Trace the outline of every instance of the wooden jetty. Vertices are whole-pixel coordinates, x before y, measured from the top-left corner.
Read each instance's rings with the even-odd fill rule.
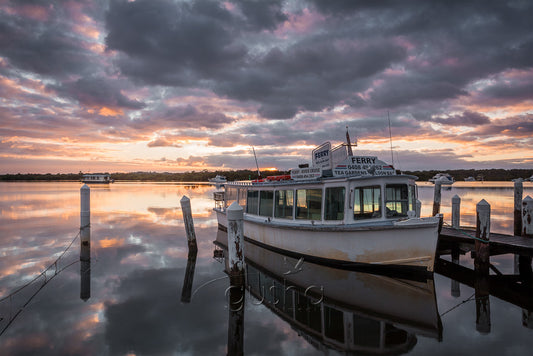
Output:
[[[451,295],[457,298],[460,294],[459,284],[464,284],[474,289],[476,308],[476,330],[482,334],[489,334],[491,330],[490,295],[522,308],[522,323],[524,327],[533,329],[533,273],[532,269],[533,251],[533,199],[528,196],[522,200],[523,190],[522,182],[515,182],[514,200],[514,224],[513,235],[498,234],[490,232],[490,204],[483,199],[476,206],[476,227],[460,227],[460,199],[456,194],[452,199],[452,222],[450,226],[442,226],[440,231],[435,264],[435,272],[452,279]],[[490,263],[490,256],[502,254],[514,254],[514,271],[508,275],[499,271],[497,267]],[[440,190],[441,186],[436,184],[433,208],[433,214],[440,214]],[[470,251],[474,262],[473,269],[460,264],[460,256]],[[445,255],[451,255],[451,260],[447,258],[441,258]]]

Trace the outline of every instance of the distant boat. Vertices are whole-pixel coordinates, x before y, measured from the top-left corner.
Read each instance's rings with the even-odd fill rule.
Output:
[[[475,181],[477,180],[473,177],[471,176],[466,178],[463,180],[469,182],[473,181]]]
[[[441,185],[451,185],[455,182],[453,177],[450,174],[446,173],[439,173],[430,179],[429,178],[429,182],[436,183],[437,181],[441,183]]]
[[[227,182],[227,178],[224,176],[220,175],[216,175],[214,178],[210,178],[209,181],[209,182],[214,183],[225,183]]]
[[[105,184],[114,183],[114,180],[110,177],[109,173],[95,173],[93,174],[84,174],[82,180],[81,178],[81,182],[89,184]]]

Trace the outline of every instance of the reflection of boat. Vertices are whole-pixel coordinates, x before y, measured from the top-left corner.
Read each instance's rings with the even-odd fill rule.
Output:
[[[287,257],[250,243],[245,243],[244,250],[246,266],[246,288],[256,299],[251,302],[252,305],[262,304],[286,322],[316,348],[324,352],[334,350],[349,354],[397,354],[409,352],[417,342],[417,335],[435,338],[440,341],[442,337],[442,326],[437,307],[434,283],[433,279],[411,280],[333,268]],[[227,234],[219,229],[215,243],[226,252]],[[228,267],[226,258],[226,272]]]
[[[224,185],[225,191],[215,193],[215,209],[220,227],[227,228],[226,210],[234,201],[244,207],[244,237],[260,245],[282,250],[311,261],[344,267],[365,264],[400,267],[422,271],[432,271],[438,235],[438,217],[416,218],[417,190],[415,184],[417,177],[398,174],[389,164],[369,156],[353,156],[344,144],[333,148],[328,141],[313,151],[313,166],[293,169],[290,176],[279,180],[270,179],[259,182],[229,182]]]
[[[439,182],[443,185],[450,185],[454,183],[454,179],[450,174],[446,173],[438,173],[430,179],[428,180],[433,183]]]
[[[227,182],[227,178],[224,176],[220,175],[216,175],[214,178],[211,178],[210,177],[209,182],[218,184]]]
[[[115,180],[111,179],[109,174],[107,173],[95,173],[93,174],[84,174],[82,179],[80,180],[84,183],[101,184],[107,184],[115,182],[113,181]]]

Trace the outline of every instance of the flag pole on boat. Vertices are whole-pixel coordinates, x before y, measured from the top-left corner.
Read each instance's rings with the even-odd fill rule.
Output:
[[[254,147],[252,145],[252,148],[254,155],[256,165],[258,174],[258,178],[260,179],[261,178],[261,174],[259,169],[256,155]]]
[[[394,160],[393,149],[392,142],[391,127],[391,123],[390,118],[389,111],[387,111],[388,119],[389,129],[389,133],[390,145],[391,151],[392,165],[394,168]]]

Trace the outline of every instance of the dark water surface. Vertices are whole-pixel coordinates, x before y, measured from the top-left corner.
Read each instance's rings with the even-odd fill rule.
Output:
[[[247,287],[244,293],[230,286],[224,263],[224,233],[218,231],[212,208],[212,186],[163,183],[117,183],[107,186],[91,186],[91,237],[90,262],[80,262],[80,241],[77,237],[80,223],[80,183],[0,183],[0,355],[224,355],[229,350],[243,350],[246,355],[386,354],[435,355],[530,355],[533,349],[533,313],[519,304],[533,295],[514,295],[515,304],[490,295],[483,314],[476,312],[475,289],[435,273],[429,280],[407,280],[356,272],[335,270],[298,261],[247,245]],[[451,198],[455,193],[462,198],[462,225],[475,225],[475,204],[484,198],[492,205],[492,231],[511,234],[513,227],[513,186],[511,182],[459,183],[443,193],[442,212],[449,223]],[[189,256],[180,203],[182,196],[190,197],[198,245],[197,256]],[[514,274],[514,255],[491,256],[495,269],[504,274]],[[432,211],[433,186],[422,183],[419,188],[423,217]],[[524,183],[524,196],[533,196],[533,183]],[[461,265],[472,267],[472,260],[469,254],[461,256]]]

